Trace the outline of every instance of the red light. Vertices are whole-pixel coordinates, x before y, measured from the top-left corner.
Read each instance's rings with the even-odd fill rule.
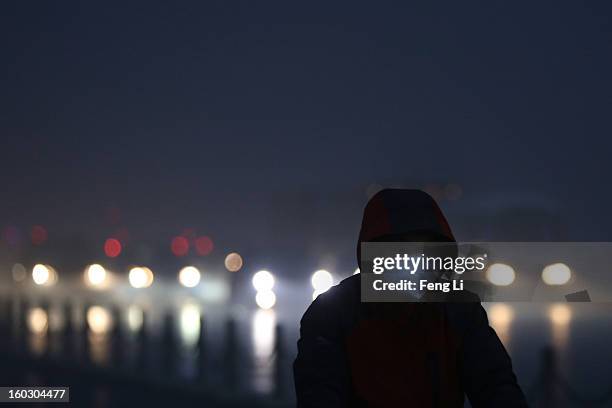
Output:
[[[177,236],[172,239],[171,245],[171,249],[174,255],[177,256],[183,256],[187,254],[189,250],[189,242],[185,237],[181,236]]]
[[[40,245],[46,241],[48,237],[47,231],[44,227],[39,225],[36,225],[32,227],[31,232],[31,240],[34,245]]]
[[[207,236],[201,236],[196,239],[195,243],[196,251],[197,251],[199,255],[207,255],[211,253],[213,249],[214,245],[212,239]]]
[[[118,240],[114,238],[110,238],[105,241],[104,247],[104,251],[107,256],[111,258],[115,258],[116,257],[120,254],[122,250],[122,246],[119,240]]]

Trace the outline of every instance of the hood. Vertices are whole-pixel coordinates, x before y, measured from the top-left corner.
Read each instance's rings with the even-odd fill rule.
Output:
[[[412,189],[384,189],[375,194],[369,201],[365,207],[357,247],[358,264],[360,260],[360,251],[362,242],[381,240],[381,238],[396,236],[424,235],[431,236],[434,240],[456,242],[453,234],[445,217],[434,199],[424,191]]]

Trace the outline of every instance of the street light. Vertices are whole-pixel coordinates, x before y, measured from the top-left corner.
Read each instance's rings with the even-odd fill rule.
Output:
[[[93,264],[87,267],[85,274],[86,283],[91,286],[100,286],[105,282],[107,275],[105,268],[99,264]]]
[[[190,288],[197,286],[201,279],[201,275],[198,269],[193,266],[187,266],[180,270],[178,278],[180,283],[184,286]]]
[[[57,275],[54,269],[48,265],[41,264],[37,264],[33,267],[32,274],[32,278],[35,284],[40,285],[49,286],[54,284],[57,279]]]
[[[546,284],[551,285],[563,285],[567,283],[571,278],[572,274],[570,268],[566,264],[562,263],[556,263],[547,266],[543,269],[542,274],[542,279]]]
[[[152,272],[149,268],[143,267],[135,267],[130,270],[128,278],[131,286],[135,288],[144,288],[149,287],[153,283],[154,277]]]
[[[266,291],[266,290],[270,291],[274,286],[275,280],[273,275],[269,272],[265,270],[258,271],[253,277],[252,280],[253,287],[258,291]]]
[[[497,286],[507,286],[513,283],[515,279],[516,275],[514,270],[511,266],[501,263],[494,263],[487,268],[486,275],[487,279],[493,284]]]
[[[328,271],[324,270],[319,270],[314,272],[311,279],[311,283],[315,291],[322,292],[326,291],[333,286],[333,276]]]
[[[261,290],[257,292],[255,300],[258,307],[265,310],[270,309],[275,305],[276,301],[276,296],[272,290]]]

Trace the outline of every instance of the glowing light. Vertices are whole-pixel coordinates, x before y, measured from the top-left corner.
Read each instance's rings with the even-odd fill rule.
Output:
[[[200,329],[200,321],[201,315],[199,307],[193,304],[184,304],[180,311],[180,322],[179,326],[182,340],[186,346],[191,347],[195,345],[199,339]]]
[[[181,236],[177,236],[172,239],[171,244],[171,250],[174,255],[178,257],[179,257],[183,256],[187,254],[189,250],[189,242],[185,237]]]
[[[34,266],[32,273],[32,277],[34,282],[38,285],[42,285],[46,284],[49,280],[50,276],[50,272],[48,268],[44,265],[40,264],[38,264]]]
[[[201,275],[198,269],[192,266],[187,266],[180,270],[178,278],[180,283],[184,286],[190,288],[197,286],[201,279]]]
[[[549,312],[549,317],[551,321],[552,321],[554,325],[562,326],[567,325],[570,321],[572,316],[571,311],[568,305],[564,304],[555,304],[550,307]]]
[[[252,283],[254,287],[257,291],[266,291],[266,290],[270,291],[274,286],[275,280],[273,275],[269,272],[265,270],[261,270],[254,275],[252,279]]]
[[[53,285],[57,279],[57,275],[54,269],[47,265],[41,264],[37,264],[33,267],[32,274],[32,278],[35,284],[40,285],[47,285],[45,286]]]
[[[548,315],[552,326],[552,340],[554,345],[559,348],[563,348],[566,346],[569,336],[570,331],[569,328],[572,316],[572,312],[568,304],[562,303],[558,303],[550,306],[548,311]]]
[[[514,318],[514,312],[511,307],[503,303],[497,303],[492,305],[488,312],[489,319],[492,326],[498,335],[503,344],[509,347],[510,331],[510,326]]]
[[[128,277],[130,285],[135,288],[144,288],[149,287],[153,283],[154,277],[153,273],[149,268],[143,267],[135,267],[130,270]]]
[[[272,290],[259,290],[256,295],[255,301],[258,307],[262,309],[267,310],[273,308],[276,302],[276,296]]]
[[[316,292],[322,293],[328,290],[333,286],[333,276],[328,271],[324,270],[317,270],[312,276],[311,281],[312,285]]]
[[[85,273],[86,283],[92,286],[100,286],[105,282],[107,273],[104,267],[98,264],[91,264],[87,269]]]
[[[359,274],[360,272],[360,268],[356,268],[354,272],[353,271],[353,275]]]
[[[196,250],[199,255],[205,256],[211,253],[214,247],[214,246],[213,242],[211,238],[207,236],[202,236],[197,238],[195,242],[195,246]]]
[[[32,333],[39,334],[43,334],[47,332],[48,326],[48,315],[46,311],[39,307],[31,309],[28,313],[27,318],[27,324],[29,329]]]
[[[234,252],[227,255],[224,262],[225,266],[226,269],[231,272],[236,272],[240,270],[242,268],[243,264],[243,260],[239,253]]]
[[[144,312],[140,307],[133,305],[129,305],[127,312],[127,320],[128,326],[131,331],[136,332],[140,330],[143,324],[143,318]]]
[[[112,328],[113,322],[113,318],[110,312],[106,309],[102,307],[98,306],[91,306],[87,311],[86,317],[88,325],[93,334],[104,334],[108,332]]]
[[[320,291],[314,290],[312,296],[312,300],[314,300],[321,294],[326,292],[324,291]]]
[[[542,279],[546,284],[551,285],[563,285],[567,283],[571,278],[571,270],[566,264],[562,263],[557,263],[546,266],[543,270],[542,273]]]
[[[47,240],[48,236],[46,229],[44,227],[39,225],[36,225],[32,227],[31,232],[31,240],[34,245],[41,245]]]
[[[114,258],[120,255],[122,248],[120,241],[114,238],[110,238],[105,241],[104,248],[105,255],[111,258]]]
[[[486,275],[487,279],[493,284],[497,286],[507,286],[513,283],[515,279],[516,275],[514,270],[511,266],[501,263],[494,263],[487,268]]]
[[[20,264],[21,263],[17,263],[13,265],[12,270],[12,276],[15,282],[22,282],[26,279],[27,275],[27,271],[24,265]]]
[[[274,355],[276,339],[276,316],[274,310],[264,310],[258,309],[253,316],[252,333],[251,338],[253,342],[253,347],[255,362],[254,366],[255,372],[253,385],[258,392],[266,393],[272,391],[274,386],[274,366],[268,363]]]
[[[512,321],[514,317],[514,313],[511,307],[503,303],[496,303],[490,308],[489,313],[489,318],[492,324],[495,328],[502,327],[508,327]]]

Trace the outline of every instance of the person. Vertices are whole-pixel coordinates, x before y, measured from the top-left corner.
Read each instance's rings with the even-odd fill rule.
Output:
[[[298,354],[293,366],[298,408],[389,407],[415,407],[422,408],[463,407],[466,395],[473,407],[518,408],[527,406],[526,400],[517,382],[508,354],[494,331],[489,325],[486,313],[475,294],[471,302],[425,302],[375,303],[361,302],[359,273],[348,278],[315,299],[301,320]],[[420,190],[386,189],[374,195],[365,208],[357,249],[359,259],[361,243],[374,241],[456,242],[444,215],[432,197]]]

